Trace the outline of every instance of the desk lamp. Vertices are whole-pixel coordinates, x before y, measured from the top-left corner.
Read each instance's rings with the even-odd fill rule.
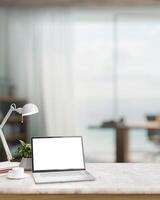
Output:
[[[34,104],[29,103],[24,105],[22,108],[16,108],[16,104],[14,103],[13,102],[10,106],[10,108],[8,112],[4,118],[1,124],[0,125],[0,137],[6,153],[8,161],[12,160],[12,158],[13,158],[8,146],[7,142],[5,138],[2,130],[8,119],[13,111],[14,111],[22,115],[22,121],[21,121],[23,124],[23,116],[26,116],[34,114],[39,112],[38,107]]]

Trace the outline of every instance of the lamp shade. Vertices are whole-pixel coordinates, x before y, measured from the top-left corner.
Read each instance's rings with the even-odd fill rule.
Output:
[[[25,104],[22,109],[22,116],[26,116],[35,114],[39,112],[38,108],[35,104],[29,103],[27,104]]]

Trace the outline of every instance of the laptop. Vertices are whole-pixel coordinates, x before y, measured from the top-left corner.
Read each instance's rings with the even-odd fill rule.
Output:
[[[61,182],[84,181],[92,181],[96,179],[87,171],[86,170],[85,164],[83,144],[82,137],[80,136],[70,136],[68,137],[32,137],[31,141],[32,149],[32,172],[35,183],[48,183]]]

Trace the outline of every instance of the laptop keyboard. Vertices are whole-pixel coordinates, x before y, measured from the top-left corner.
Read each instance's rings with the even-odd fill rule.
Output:
[[[53,172],[49,172],[33,173],[33,176],[36,183],[47,183],[60,182],[64,182],[81,181],[91,181],[95,180],[93,176],[89,174],[90,173],[85,170],[81,170],[77,171],[67,171]]]
[[[64,176],[80,176],[89,174],[85,171],[63,171],[59,172],[43,172],[38,174],[42,177],[52,177],[52,176],[56,177],[57,175],[57,177]]]

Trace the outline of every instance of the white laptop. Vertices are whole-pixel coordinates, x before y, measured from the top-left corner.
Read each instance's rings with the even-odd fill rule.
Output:
[[[78,136],[73,136],[75,137],[32,137],[31,141],[32,147],[32,172],[34,179],[36,183],[43,183],[60,182],[83,181],[92,181],[95,179],[90,173],[86,171],[85,166],[84,153],[83,146],[82,137]]]

